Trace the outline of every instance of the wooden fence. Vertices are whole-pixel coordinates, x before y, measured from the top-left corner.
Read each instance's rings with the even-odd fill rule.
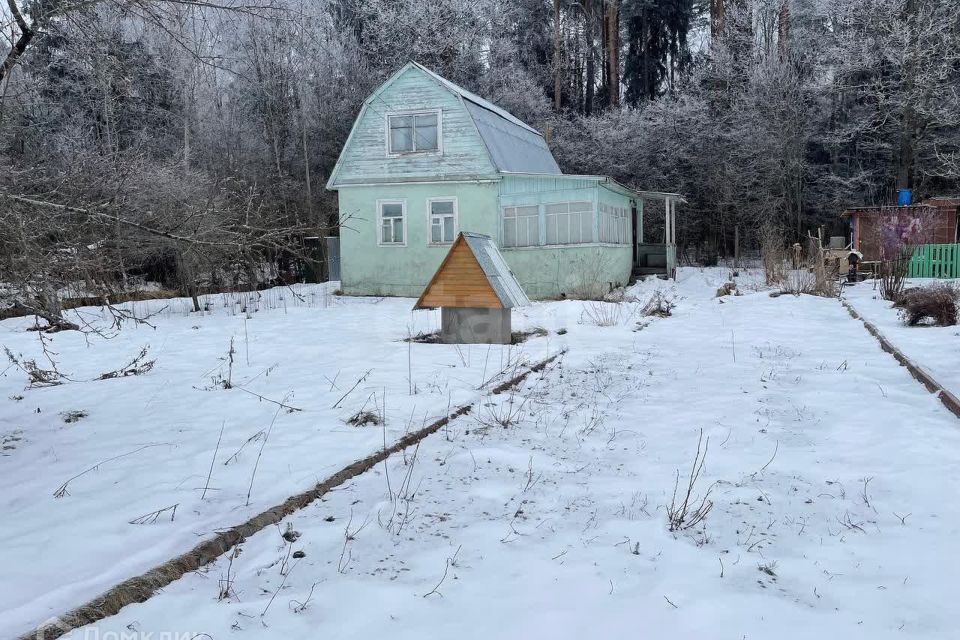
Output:
[[[956,244],[932,244],[922,245],[916,248],[908,266],[908,277],[915,278],[960,278],[960,243]]]

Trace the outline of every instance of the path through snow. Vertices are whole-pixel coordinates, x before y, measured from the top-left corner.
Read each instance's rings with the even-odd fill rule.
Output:
[[[571,325],[566,359],[515,394],[492,401],[477,412],[287,520],[283,527],[249,538],[231,567],[223,559],[201,574],[189,575],[144,604],[132,606],[96,626],[98,631],[172,632],[258,638],[588,637],[767,638],[955,638],[950,585],[960,566],[955,546],[960,530],[960,505],[952,497],[952,481],[960,472],[960,433],[955,419],[834,300],[757,293],[715,300],[690,294],[670,318],[654,320],[637,332],[635,317],[610,327]],[[711,439],[699,495],[714,482],[706,528],[670,534],[665,513],[679,472],[681,485],[693,459],[700,428]],[[287,524],[302,535],[291,545],[280,534]],[[219,602],[216,596],[229,576],[231,597]],[[545,326],[556,308],[541,307]]]

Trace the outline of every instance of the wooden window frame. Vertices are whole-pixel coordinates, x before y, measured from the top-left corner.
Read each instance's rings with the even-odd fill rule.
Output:
[[[544,226],[543,205],[533,204],[514,204],[512,205],[503,205],[500,209],[500,231],[501,239],[500,246],[506,249],[527,249],[540,247],[544,246]],[[506,245],[506,235],[505,231],[507,216],[505,215],[507,209],[533,208],[537,207],[537,234],[535,244],[513,245]],[[514,220],[520,220],[517,216]],[[523,217],[533,217],[527,215]]]
[[[455,196],[437,196],[426,199],[427,227],[427,242],[428,246],[449,246],[455,241],[459,232],[459,215],[458,198]],[[433,219],[432,204],[435,202],[453,202],[453,238],[448,241],[433,242],[432,237],[432,229]]]
[[[435,109],[427,109],[389,112],[384,115],[385,137],[385,150],[387,158],[397,158],[413,156],[443,155],[443,128],[442,109],[439,108]],[[437,120],[437,149],[402,151],[393,151],[391,148],[391,137],[390,118],[397,117],[417,116],[420,115],[435,115]],[[414,146],[415,144],[415,125],[414,127]]]
[[[407,203],[406,199],[376,199],[377,217],[376,235],[377,241],[377,245],[381,247],[406,247],[408,242]],[[383,206],[389,204],[398,204],[402,206],[401,223],[403,241],[399,243],[393,242],[383,242],[382,230],[383,222]]]
[[[599,217],[598,207],[594,202],[587,200],[570,200],[568,201],[545,203],[541,205],[541,212],[540,221],[542,230],[541,235],[543,242],[541,246],[552,247],[561,247],[584,246],[599,244],[598,239],[592,236],[597,235],[596,221]],[[547,240],[547,216],[556,216],[558,221],[557,235],[559,239],[559,216],[571,216],[576,213],[581,216],[585,214],[589,216],[591,239],[563,243],[559,242],[551,243]],[[547,206],[567,205],[567,212],[547,213]],[[569,205],[588,205],[589,210],[570,212]],[[567,230],[568,236],[571,234],[568,217],[567,222],[568,226]],[[582,219],[578,233],[582,235]]]

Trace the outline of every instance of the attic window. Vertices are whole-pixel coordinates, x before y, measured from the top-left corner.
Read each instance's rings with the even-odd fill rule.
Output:
[[[435,151],[439,150],[440,130],[440,110],[428,112],[393,115],[388,115],[388,153],[393,154],[402,154]]]

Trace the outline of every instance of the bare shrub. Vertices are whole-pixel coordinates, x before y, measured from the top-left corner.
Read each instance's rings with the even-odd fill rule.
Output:
[[[952,326],[957,324],[958,316],[958,301],[960,301],[960,291],[954,286],[944,283],[938,283],[929,286],[909,289],[902,293],[897,304],[900,308],[900,316],[904,323],[910,326],[916,326],[928,318],[936,326]]]
[[[780,284],[780,289],[782,293],[795,295],[798,296],[802,294],[813,294],[816,288],[816,278],[814,274],[806,268],[789,270]]]
[[[765,277],[766,284],[771,285],[781,284],[785,279],[787,274],[787,265],[789,258],[784,232],[781,228],[767,221],[761,228],[759,234],[761,259]]]
[[[585,300],[600,300],[606,294],[621,283],[604,282],[609,266],[609,259],[603,251],[597,251],[576,258],[570,268],[573,275],[573,283],[569,292],[569,298]]]
[[[591,324],[600,327],[606,327],[615,326],[622,323],[625,314],[623,303],[618,302],[588,301],[584,306],[581,316],[581,323]]]
[[[652,294],[650,298],[644,306],[641,313],[644,317],[668,317],[672,315],[672,311],[676,306],[674,300],[661,290],[657,290]]]
[[[695,496],[696,485],[702,473],[709,445],[709,436],[704,443],[703,432],[702,428],[699,435],[696,453],[688,478],[685,491],[678,503],[678,495],[680,472],[676,471],[675,485],[672,499],[667,511],[670,531],[688,530],[703,522],[713,507],[713,502],[708,498],[715,484],[711,484],[700,497]]]
[[[794,268],[787,271],[780,283],[781,292],[796,295],[806,294],[827,297],[837,297],[837,280],[832,271],[828,266],[829,258],[823,247],[821,238],[810,236],[806,260],[802,260],[802,252],[797,250],[793,258]]]
[[[882,261],[879,266],[879,285],[881,297],[885,300],[893,302],[897,302],[903,291],[908,271],[909,261],[909,256],[901,253],[892,259]]]

